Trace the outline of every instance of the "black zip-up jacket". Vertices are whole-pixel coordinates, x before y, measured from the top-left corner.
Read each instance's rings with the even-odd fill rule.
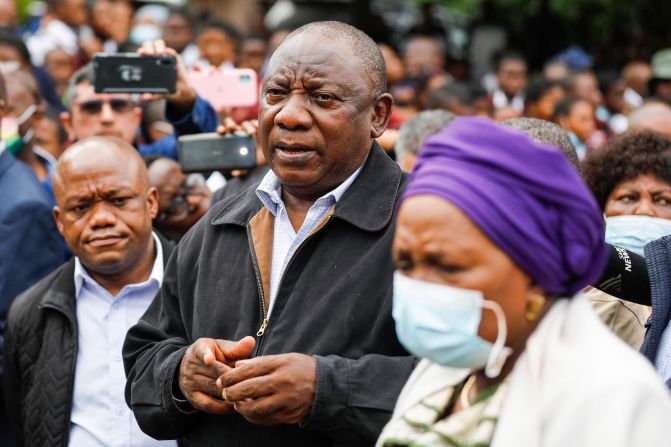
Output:
[[[4,386],[6,399],[5,404],[12,428],[19,446],[40,447],[53,446],[66,447],[68,442],[77,350],[77,331],[75,286],[74,277],[75,261],[71,260],[19,296],[11,306],[7,321],[4,348],[5,363]],[[172,244],[159,236],[163,252],[164,267],[173,248]]]
[[[391,253],[394,208],[406,177],[378,145],[374,143],[362,171],[328,216],[296,251],[283,274],[270,318],[266,321],[264,295],[268,295],[274,218],[256,196],[254,186],[229,199],[217,203],[182,240],[169,261],[161,290],[143,318],[128,332],[123,351],[127,375],[126,398],[142,429],[153,437],[164,439],[187,437],[191,446],[247,447],[298,446],[372,446],[391,414],[398,396],[416,361],[398,343],[391,314],[393,267]],[[311,412],[303,425],[258,426],[248,422],[238,414],[213,415],[195,411],[187,412],[174,400],[173,383],[186,348],[200,337],[234,340],[250,335],[256,336],[257,344],[253,356],[295,352],[317,356],[316,394]]]

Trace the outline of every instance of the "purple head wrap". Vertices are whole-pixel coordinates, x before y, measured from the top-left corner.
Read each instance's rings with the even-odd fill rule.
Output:
[[[522,132],[502,127],[489,120],[478,118],[458,118],[444,129],[428,139],[419,154],[418,160],[400,202],[414,195],[434,195],[445,199],[460,209],[499,247],[546,291],[555,295],[571,296],[600,277],[606,262],[603,218],[596,202],[576,170],[568,161],[560,150],[534,142]]]

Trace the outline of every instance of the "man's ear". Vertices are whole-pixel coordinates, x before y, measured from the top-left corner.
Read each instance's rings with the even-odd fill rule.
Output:
[[[147,201],[151,218],[153,220],[155,219],[158,213],[159,203],[159,195],[158,190],[154,187],[150,187],[147,196]]]
[[[388,93],[384,93],[377,97],[373,106],[372,113],[371,138],[379,138],[384,132],[386,130],[393,106],[393,97]]]
[[[67,134],[70,141],[76,141],[76,136],[72,124],[71,119],[72,117],[70,112],[61,112],[59,116],[60,122]]]
[[[54,206],[52,210],[55,221],[56,224],[58,229],[62,236],[66,236],[64,234],[64,226],[61,220],[61,212],[58,206]]]

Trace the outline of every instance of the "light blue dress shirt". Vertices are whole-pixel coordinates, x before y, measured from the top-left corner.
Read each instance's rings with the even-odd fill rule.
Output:
[[[307,215],[299,231],[295,231],[289,219],[284,202],[281,197],[282,193],[281,184],[279,180],[272,170],[268,171],[256,190],[257,196],[268,210],[275,216],[274,227],[271,272],[269,307],[266,318],[270,316],[275,300],[279,284],[288,263],[298,248],[326,216],[331,208],[337,203],[358,176],[363,166],[360,166],[356,171],[334,190],[317,199],[308,211]]]
[[[657,371],[660,377],[666,382],[671,378],[671,321],[665,329],[659,342],[659,347],[656,354],[655,363]]]
[[[159,289],[163,278],[163,255],[160,241],[154,233],[156,256],[149,279],[143,283],[126,285],[115,298],[91,277],[76,257],[75,264],[76,313],[78,328],[78,344],[70,428],[69,446],[76,447],[116,446],[121,447],[177,446],[176,441],[157,441],[142,432],[125,401],[124,394],[126,380],[122,357],[122,346],[128,329],[135,324],[144,313]]]

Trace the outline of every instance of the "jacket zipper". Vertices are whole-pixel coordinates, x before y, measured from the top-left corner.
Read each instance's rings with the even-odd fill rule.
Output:
[[[250,247],[257,285],[257,287],[260,299],[260,308],[261,312],[262,320],[261,324],[256,334],[259,338],[263,336],[268,323],[267,318],[267,311],[265,305],[263,289],[262,284],[260,271],[257,258],[254,247],[251,231],[251,227],[248,223],[246,229],[247,229],[248,241]]]
[[[68,445],[69,441],[69,437],[72,406],[74,381],[75,380],[76,364],[78,345],[77,337],[78,337],[77,331],[74,323],[72,320],[60,307],[47,304],[41,307],[51,308],[63,314],[68,321],[71,331],[73,335],[74,353],[71,364],[69,381],[68,382],[68,389],[66,407],[68,410],[68,414],[65,419],[64,436],[64,445]]]
[[[259,337],[256,348],[255,356],[261,355],[261,351],[263,338],[262,338],[268,325],[268,317],[266,312],[262,289],[260,285],[260,276],[255,254],[251,240],[251,233],[249,230],[248,233],[251,246],[252,245],[253,261],[257,275],[257,284],[259,288],[261,299],[261,303],[263,315],[263,319],[260,327],[256,335]],[[282,276],[278,285],[278,290],[281,290],[284,280],[286,271],[288,271],[297,255],[306,244],[320,231],[330,222],[332,215],[329,215],[321,224],[312,231],[304,241],[300,244],[287,264],[287,266]]]

